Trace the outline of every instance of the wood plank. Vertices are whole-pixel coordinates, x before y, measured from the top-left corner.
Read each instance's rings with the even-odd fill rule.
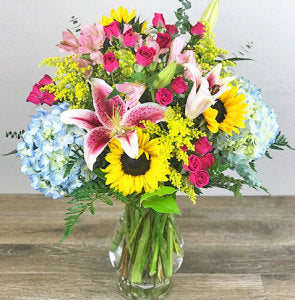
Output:
[[[201,245],[185,244],[185,255],[183,264],[180,270],[181,273],[191,274],[195,273],[214,274],[295,274],[295,246],[251,246],[247,247],[239,246],[234,247],[222,245],[216,246],[207,246]],[[8,245],[2,244],[0,247],[0,272],[41,272],[45,271],[56,272],[60,271],[63,272],[104,272],[113,273],[113,269],[108,259],[108,248],[99,246],[76,244],[71,245],[59,244],[46,244],[42,245],[38,244],[16,244]]]
[[[271,275],[264,275],[262,276],[262,280],[265,292],[265,296],[266,295],[268,300],[286,299],[291,300],[291,299],[295,300],[295,275],[269,274]]]
[[[112,300],[119,300],[123,299],[119,294],[117,287],[117,277],[115,274],[93,273],[68,273],[59,272],[55,273],[12,273],[0,274],[1,287],[0,294],[4,299],[87,299]],[[221,274],[217,275],[198,275],[200,274],[188,275],[176,274],[173,280],[173,286],[166,300],[211,300],[215,299],[234,300],[239,299],[243,300],[250,299],[266,299],[264,293],[260,277],[256,275],[225,275]]]

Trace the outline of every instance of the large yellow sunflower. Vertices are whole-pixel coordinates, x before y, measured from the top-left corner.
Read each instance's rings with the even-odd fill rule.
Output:
[[[124,8],[120,6],[117,10],[112,9],[110,13],[110,17],[109,18],[105,16],[102,17],[102,21],[100,23],[104,26],[106,26],[110,24],[115,21],[118,21],[119,23],[123,22],[127,24],[135,17],[136,10],[133,9],[129,14],[128,9]],[[147,22],[144,22],[141,31],[141,33],[144,33],[146,31],[147,27]]]
[[[245,95],[241,94],[237,95],[238,91],[238,87],[234,87],[224,93],[217,99],[216,103],[205,111],[203,115],[207,123],[207,126],[211,132],[216,133],[219,129],[225,132],[231,136],[233,131],[239,134],[238,128],[243,128],[244,126],[245,114],[247,113],[246,108],[248,105],[245,101]]]
[[[110,163],[103,171],[106,172],[106,184],[125,195],[131,194],[135,192],[140,194],[143,190],[146,192],[151,192],[159,188],[159,182],[163,182],[168,180],[166,176],[169,172],[162,161],[159,156],[159,145],[157,140],[155,139],[150,140],[148,134],[142,132],[142,130],[137,130],[139,149],[139,154],[137,159],[130,158],[124,151],[119,140],[115,138],[110,142],[109,147],[111,152],[106,155],[106,161]]]

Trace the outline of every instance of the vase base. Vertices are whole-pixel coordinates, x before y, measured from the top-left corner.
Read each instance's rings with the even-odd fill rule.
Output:
[[[169,292],[172,284],[171,279],[167,279],[159,283],[155,284],[139,284],[131,283],[130,281],[120,277],[118,282],[119,290],[122,296],[126,299],[149,300],[161,300],[165,298],[165,297]]]

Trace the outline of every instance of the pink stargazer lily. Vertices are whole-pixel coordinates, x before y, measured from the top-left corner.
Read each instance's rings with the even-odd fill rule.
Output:
[[[127,108],[130,108],[138,104],[138,102],[141,97],[145,91],[146,90],[146,86],[142,84],[138,83],[132,83],[126,82],[122,84],[116,84],[116,90],[120,92],[126,94],[125,100]]]
[[[222,66],[219,62],[206,76],[206,78],[209,84],[209,88],[211,93],[214,100],[218,99],[218,97],[226,91],[230,89],[231,88],[227,86],[231,81],[235,79],[235,77],[230,77],[220,78],[220,74],[222,69]]]
[[[194,119],[206,110],[215,103],[215,102],[210,92],[209,88],[209,84],[206,78],[202,77],[202,74],[198,67],[193,64],[188,63],[183,65],[191,74],[193,78],[194,83],[190,93],[187,99],[185,111],[186,116],[191,119]]]
[[[64,123],[76,125],[88,131],[84,141],[84,154],[85,160],[89,169],[93,171],[93,166],[98,156],[105,148],[114,136],[119,139],[125,152],[130,157],[135,159],[138,155],[138,141],[136,131],[136,127],[143,127],[142,121],[148,120],[154,123],[156,123],[164,120],[166,109],[155,103],[149,103],[139,104],[128,110],[126,104],[119,95],[115,96],[108,100],[106,100],[113,89],[103,79],[92,79],[91,82],[93,98],[93,104],[96,112],[85,109],[73,109],[65,111],[61,115],[61,119]]]

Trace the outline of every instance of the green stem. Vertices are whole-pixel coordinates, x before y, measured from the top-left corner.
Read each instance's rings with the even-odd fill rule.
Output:
[[[172,276],[173,272],[173,248],[174,232],[173,227],[171,224],[171,222],[167,222],[167,276],[168,278]],[[169,219],[171,216],[170,214]]]
[[[124,229],[122,224],[116,231],[114,238],[113,238],[111,243],[110,250],[111,252],[115,252],[117,250],[120,243],[121,242],[124,230]]]
[[[129,213],[128,208],[126,205],[125,212],[123,218],[123,223],[125,238],[128,250],[129,250],[130,256],[132,256],[132,251],[130,243],[129,230],[128,225]]]
[[[144,256],[143,256],[147,247],[149,241],[150,227],[150,216],[147,216],[147,217],[143,225],[143,227],[141,235],[138,241],[136,255],[133,265],[130,280],[131,278],[131,282],[136,283],[141,283],[142,276],[141,267],[141,262]]]
[[[130,240],[130,244],[132,244],[135,238],[139,228],[141,224],[146,216],[148,212],[147,210],[144,215],[141,216],[135,227],[135,228],[132,233]]]

